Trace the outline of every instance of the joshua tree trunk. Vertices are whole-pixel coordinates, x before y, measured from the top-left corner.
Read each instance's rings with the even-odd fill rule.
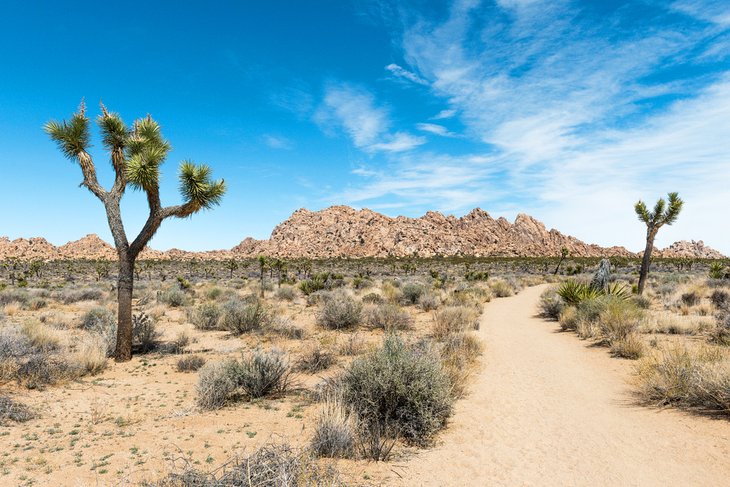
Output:
[[[638,293],[639,295],[643,294],[649,270],[650,264],[651,253],[653,249],[654,241],[658,229],[651,228],[647,228],[647,238],[645,250],[643,255],[638,286]]]
[[[560,267],[565,258],[566,257],[561,255],[561,257],[555,269],[553,274],[556,275],[558,274]]]
[[[133,329],[132,318],[132,301],[134,276],[133,272],[134,266],[134,258],[128,255],[120,256],[119,265],[118,288],[118,314],[117,345],[114,354],[115,360],[120,362],[130,360],[132,356],[132,333]]]

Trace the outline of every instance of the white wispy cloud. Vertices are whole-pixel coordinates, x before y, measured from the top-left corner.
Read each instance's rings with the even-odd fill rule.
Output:
[[[384,68],[395,76],[399,78],[404,79],[417,84],[422,85],[428,85],[428,82],[419,76],[415,73],[407,70],[397,64],[391,63]]]
[[[453,118],[457,113],[458,112],[454,109],[444,109],[431,118],[431,120],[441,120]]]
[[[382,106],[378,106],[373,95],[365,89],[345,83],[327,85],[322,105],[315,114],[315,121],[325,128],[339,127],[349,136],[356,147],[367,152],[402,152],[426,143],[426,138],[412,135],[402,131],[391,133],[390,129],[392,124],[387,109]]]
[[[499,0],[499,11],[487,11],[479,1],[455,1],[448,19],[432,23],[421,18],[407,26],[401,36],[404,71],[416,73],[430,88],[436,99],[450,107],[441,118],[458,115],[472,141],[483,143],[483,150],[464,155],[418,151],[389,159],[388,171],[370,171],[362,180],[337,196],[354,203],[384,204],[409,210],[426,207],[459,212],[477,204],[493,209],[528,211],[555,227],[589,241],[640,249],[643,233],[631,207],[639,197],[650,202],[670,191],[678,191],[688,201],[679,222],[659,233],[659,245],[681,238],[701,239],[730,254],[730,227],[720,224],[730,185],[730,70],[686,70],[682,76],[655,75],[703,61],[695,53],[712,53],[721,60],[728,6],[727,2],[684,0],[665,7],[708,22],[707,27],[665,25],[646,18],[647,26],[620,29],[625,8],[594,21],[567,1]],[[439,135],[441,124],[420,124],[416,128]]]
[[[459,135],[448,130],[445,126],[437,124],[429,123],[418,123],[416,126],[419,130],[441,136],[446,137],[456,137]]]
[[[276,149],[292,149],[293,145],[291,140],[287,138],[282,136],[269,134],[265,134],[262,138],[265,144],[271,148]]]

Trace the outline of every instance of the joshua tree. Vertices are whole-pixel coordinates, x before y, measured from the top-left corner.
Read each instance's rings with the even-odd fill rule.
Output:
[[[265,295],[265,273],[267,265],[269,265],[269,259],[262,255],[259,255],[258,259],[260,270],[260,295],[263,299]]]
[[[229,271],[229,276],[232,280],[235,271],[239,268],[239,266],[238,262],[234,259],[230,259],[225,263],[226,267]]]
[[[651,253],[653,249],[654,240],[659,229],[664,225],[671,225],[676,221],[683,205],[683,201],[678,196],[677,192],[668,193],[668,207],[666,201],[661,197],[655,205],[654,209],[650,212],[643,201],[639,200],[635,205],[635,211],[640,221],[644,222],[647,226],[646,241],[646,246],[643,256],[638,287],[638,293],[642,294],[644,290],[649,269]]]
[[[224,180],[212,181],[210,167],[183,160],[179,168],[180,192],[184,200],[183,204],[163,207],[160,200],[159,187],[159,169],[170,149],[170,145],[162,136],[159,124],[149,116],[137,120],[128,128],[118,114],[108,112],[102,103],[97,123],[101,132],[103,145],[109,153],[115,176],[114,182],[110,190],[105,190],[97,180],[96,168],[89,150],[91,135],[83,99],[79,109],[68,121],[49,121],[44,129],[66,157],[81,166],[84,186],[103,203],[119,259],[118,289],[118,332],[114,356],[117,361],[129,361],[132,354],[132,297],[135,260],[165,219],[172,217],[185,218],[203,209],[211,208],[219,203],[225,191]],[[120,202],[128,185],[146,194],[149,207],[149,215],[139,235],[131,242],[127,238],[120,210]]]
[[[569,255],[569,251],[567,247],[562,247],[561,250],[561,256],[559,261],[555,269],[554,274],[555,275],[557,275],[560,267],[565,258]]]

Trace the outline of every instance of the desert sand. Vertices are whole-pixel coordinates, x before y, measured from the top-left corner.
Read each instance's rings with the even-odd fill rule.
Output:
[[[392,483],[411,486],[515,486],[538,485],[576,486],[717,486],[730,484],[730,426],[727,422],[670,410],[648,408],[637,405],[631,393],[632,362],[611,358],[605,349],[592,347],[571,334],[560,332],[557,324],[535,317],[537,301],[545,285],[525,289],[515,297],[496,300],[486,305],[479,333],[485,344],[483,371],[474,381],[470,395],[458,403],[450,426],[443,435],[440,446],[400,463]]]

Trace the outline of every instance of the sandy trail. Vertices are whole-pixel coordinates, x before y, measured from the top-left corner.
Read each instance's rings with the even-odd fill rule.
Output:
[[[482,321],[480,333],[485,345],[482,372],[475,379],[469,396],[458,403],[450,426],[438,446],[407,461],[397,470],[403,478],[392,482],[416,486],[521,486],[525,485],[588,486],[730,486],[730,422],[694,416],[673,410],[654,410],[634,405],[630,392],[631,362],[612,358],[602,349],[591,348],[571,334],[557,332],[557,325],[535,317],[538,299],[545,285],[526,289],[515,297],[496,300],[487,305]]]

